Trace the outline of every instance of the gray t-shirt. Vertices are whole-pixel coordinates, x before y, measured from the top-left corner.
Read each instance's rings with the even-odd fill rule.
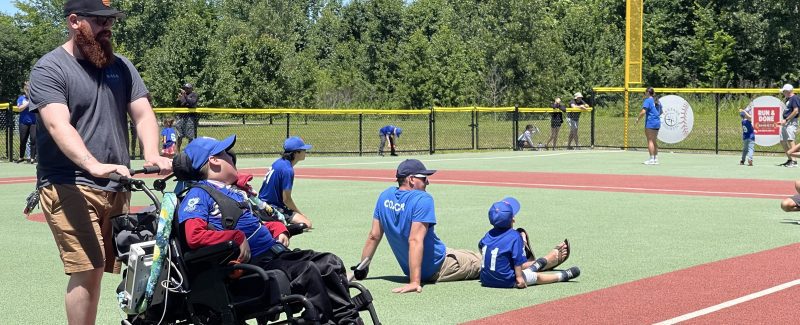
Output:
[[[127,150],[128,136],[128,127],[127,116],[129,104],[133,101],[146,96],[148,92],[139,73],[129,60],[119,55],[112,65],[103,69],[98,68],[88,61],[76,59],[61,46],[41,57],[31,71],[30,80],[31,110],[37,112],[52,103],[63,103],[69,108],[71,125],[75,127],[89,151],[99,162],[129,166],[130,158]],[[37,166],[37,186],[45,186],[51,184],[79,184],[109,191],[121,191],[120,185],[107,179],[95,178],[71,161],[58,147],[46,128],[42,128],[37,134],[37,146],[39,162]]]

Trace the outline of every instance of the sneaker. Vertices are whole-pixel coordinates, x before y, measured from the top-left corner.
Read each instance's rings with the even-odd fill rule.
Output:
[[[748,159],[747,164],[749,166],[753,166],[753,161],[752,159]]]
[[[644,165],[653,165],[657,163],[654,160],[650,159],[643,162]]]
[[[788,167],[789,164],[791,164],[792,160],[787,160],[787,161],[781,164],[778,164],[778,166]]]
[[[576,266],[574,266],[564,271],[561,271],[563,275],[563,281],[565,282],[578,277],[580,274],[580,269]]]
[[[655,159],[652,161],[652,165],[659,165],[659,163],[658,159]]]
[[[785,167],[792,168],[796,168],[797,166],[797,161],[792,161],[785,166]]]
[[[742,159],[739,163],[739,165],[744,165],[745,163],[744,159],[743,161]]]

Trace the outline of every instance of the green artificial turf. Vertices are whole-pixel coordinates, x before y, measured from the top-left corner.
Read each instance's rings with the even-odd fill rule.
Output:
[[[371,266],[370,277],[363,282],[372,292],[383,324],[453,324],[705,263],[794,243],[799,226],[781,223],[781,219],[793,216],[780,211],[777,200],[687,196],[436,184],[435,175],[428,189],[435,199],[437,218],[436,232],[450,248],[477,249],[477,242],[489,228],[486,212],[491,203],[507,195],[517,196],[523,206],[515,225],[528,229],[536,254],[542,254],[564,238],[569,238],[573,246],[572,256],[565,265],[580,265],[583,274],[573,282],[539,286],[523,290],[482,288],[477,281],[426,285],[421,294],[394,295],[390,290],[406,282],[386,242],[382,243]],[[418,156],[428,167],[443,170],[480,170],[626,174],[788,180],[796,178],[797,170],[773,166],[780,157],[759,157],[754,167],[737,166],[738,156],[662,153],[660,166],[644,166],[645,152],[586,151],[498,152]],[[67,281],[47,224],[27,221],[21,214],[24,200],[33,184],[1,184],[0,209],[6,212],[0,222],[4,234],[0,238],[0,282],[2,323],[21,324],[64,324],[63,296]],[[371,217],[377,195],[393,183],[296,179],[293,194],[299,206],[315,221],[316,230],[293,238],[291,246],[337,253],[349,267],[357,262],[371,222]],[[392,171],[403,157],[332,158],[309,155],[308,159],[297,166],[300,175],[303,168],[377,168]],[[121,278],[117,275],[107,275],[104,280],[97,324],[118,324],[121,317],[114,292]],[[0,177],[33,175],[31,167],[1,163]],[[271,159],[240,159],[241,168],[263,168],[272,163]],[[134,206],[147,204],[144,195],[134,195]],[[260,180],[251,183],[258,189]]]

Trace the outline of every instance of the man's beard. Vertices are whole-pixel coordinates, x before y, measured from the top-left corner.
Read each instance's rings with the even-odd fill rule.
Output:
[[[99,68],[105,68],[109,66],[114,62],[115,58],[113,51],[113,47],[110,40],[110,31],[104,31],[98,34],[97,38],[93,37],[93,33],[89,27],[83,24],[77,31],[75,41],[79,50],[85,59],[89,60],[92,64]],[[109,37],[100,37],[106,35]]]

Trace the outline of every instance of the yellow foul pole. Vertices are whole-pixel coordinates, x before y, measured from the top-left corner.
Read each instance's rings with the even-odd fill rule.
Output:
[[[642,85],[642,47],[643,17],[643,0],[626,0],[626,39],[625,62],[624,99],[624,148],[627,149],[629,144],[628,139],[629,137],[630,89],[632,85]]]

